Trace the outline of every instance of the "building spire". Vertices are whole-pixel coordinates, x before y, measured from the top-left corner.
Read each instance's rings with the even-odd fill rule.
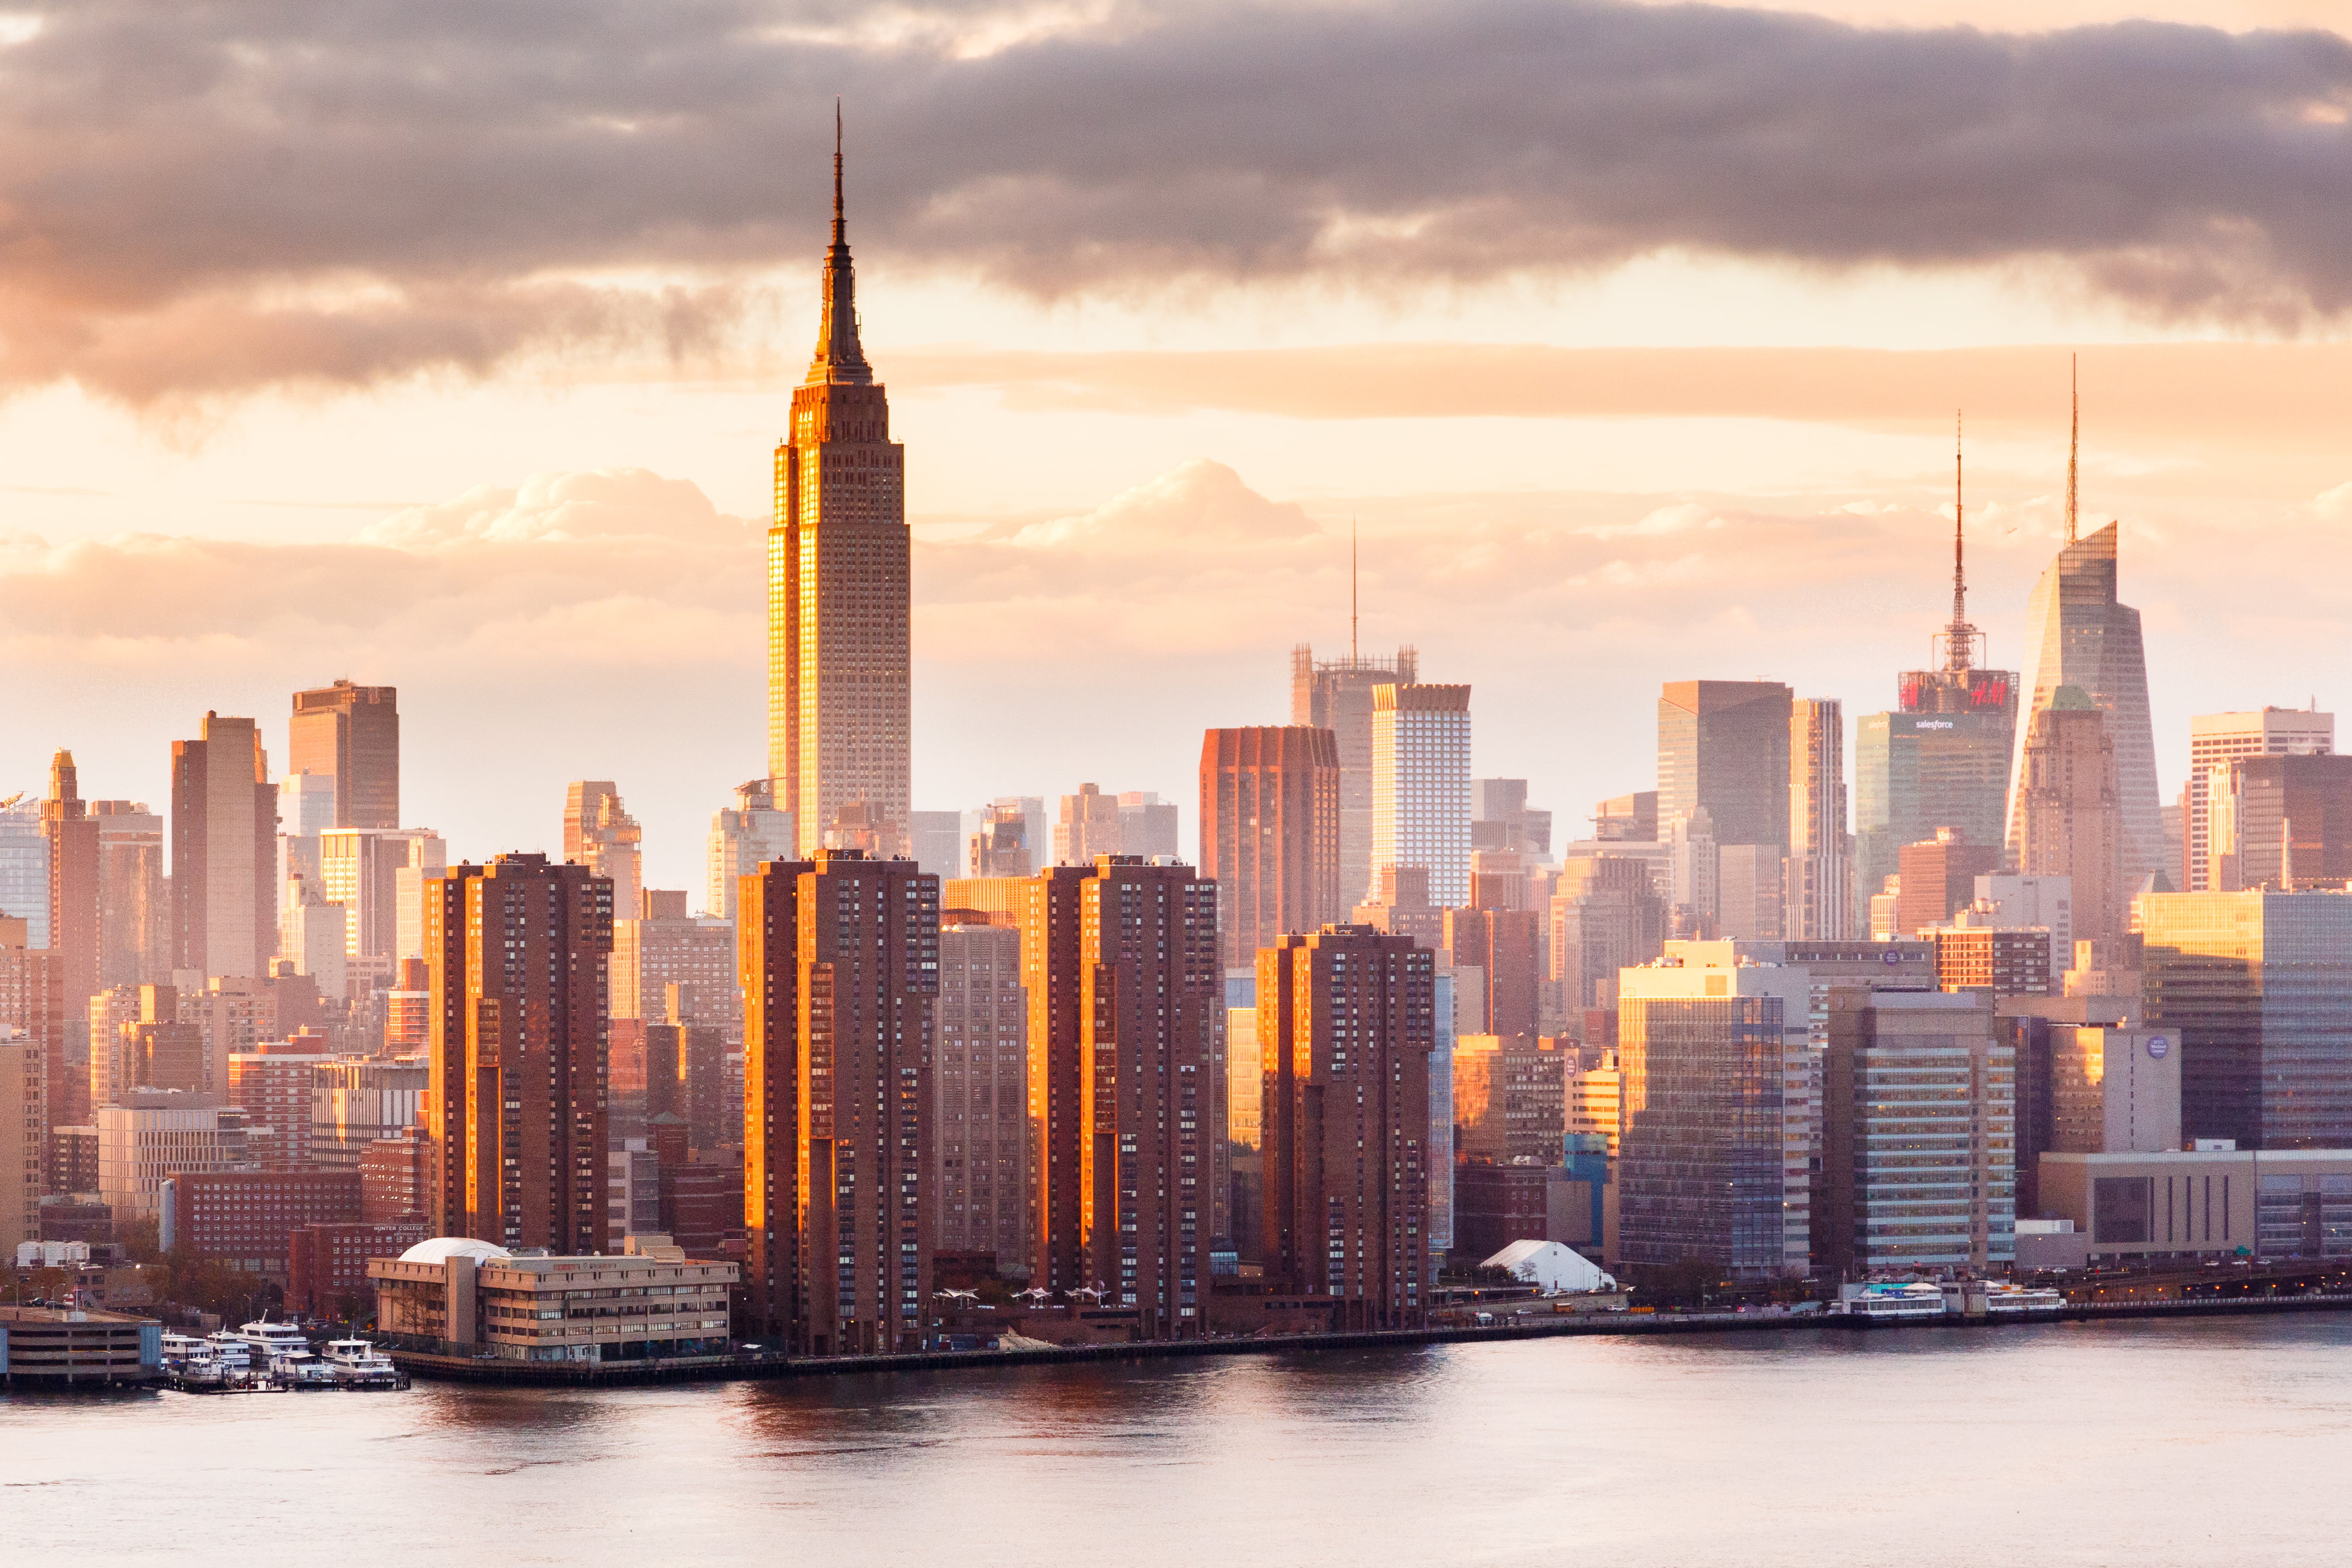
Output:
[[[2070,447],[2064,524],[2066,545],[2072,545],[2077,542],[2078,512],[2079,392],[2079,355],[2070,355],[2070,392],[2071,410]]]
[[[1360,601],[1359,596],[1359,560],[1358,526],[1356,519],[1351,514],[1350,603],[1350,667],[1354,667],[1359,658],[1358,638]]]
[[[1946,668],[1954,672],[1970,669],[1979,632],[1966,619],[1965,602],[1966,595],[1964,545],[1964,490],[1962,445],[1962,414],[1956,410],[1955,433],[1955,508],[1953,606],[1951,622],[1946,630]]]
[[[831,240],[823,279],[823,305],[818,342],[805,384],[872,384],[874,374],[861,350],[854,293],[854,273],[846,237],[842,114],[839,99],[836,102],[836,149],[834,161],[835,188]]]

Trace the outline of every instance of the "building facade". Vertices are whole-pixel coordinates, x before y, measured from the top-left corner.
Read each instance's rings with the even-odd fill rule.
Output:
[[[1200,766],[1201,865],[1220,886],[1221,963],[1229,969],[1255,963],[1256,953],[1284,934],[1313,931],[1341,918],[1341,773],[1336,731],[1305,726],[1211,729],[1204,737]]]
[[[1790,742],[1794,706],[1793,692],[1780,683],[1697,680],[1666,683],[1658,708],[1658,813],[1661,823],[1706,809],[1717,845],[1772,846],[1775,858],[1787,854],[1790,822]]]
[[[1430,901],[1441,908],[1459,908],[1469,900],[1471,689],[1467,685],[1394,684],[1375,687],[1372,691],[1371,868],[1390,866],[1427,868]]]
[[[614,781],[575,781],[568,785],[562,828],[562,859],[587,868],[591,875],[610,880],[613,888],[613,908],[614,919],[635,918],[639,911],[642,889],[641,826],[625,807]]]
[[[2189,771],[2182,803],[2184,858],[2178,891],[2232,890],[2214,888],[2210,879],[2211,774],[2240,757],[2332,754],[2335,733],[2334,714],[2265,707],[2260,710],[2190,716],[2189,724]]]
[[[395,688],[362,687],[339,678],[330,687],[294,692],[289,729],[288,773],[332,778],[333,826],[392,829],[400,826],[400,728]]]
[[[791,811],[777,808],[772,778],[748,781],[734,789],[735,805],[715,813],[706,844],[707,882],[703,907],[706,914],[731,921],[735,917],[737,893],[741,877],[754,873],[766,859],[793,859],[797,854],[797,838]]]
[[[2119,751],[2107,727],[2109,719],[2076,687],[2060,687],[2033,713],[2021,752],[2016,795],[2016,842],[2019,869],[2028,875],[2065,876],[2070,880],[2076,940],[2105,941],[2122,932],[2131,887],[2118,770]]]
[[[1027,1274],[1029,1178],[1026,1070],[1028,1011],[1022,979],[1020,931],[1009,921],[959,919],[943,910],[940,932],[933,1131],[936,1251],[992,1255],[1000,1274]]]
[[[1381,686],[1412,686],[1418,679],[1418,655],[1412,647],[1401,647],[1392,659],[1360,658],[1352,646],[1346,658],[1318,662],[1307,644],[1293,650],[1291,726],[1328,730],[1333,733],[1340,766],[1339,898],[1345,907],[1370,900],[1376,868],[1373,852],[1373,690]]]
[[[1856,889],[1849,820],[1842,702],[1834,699],[1792,700],[1790,729],[1790,816],[1788,854],[1781,879],[1786,905],[1780,934],[1790,938],[1843,940],[1857,935],[1854,900]]]
[[[198,739],[173,742],[172,884],[176,946],[174,967],[206,976],[259,976],[277,947],[277,793],[269,784],[267,760],[255,721],[205,713]]]

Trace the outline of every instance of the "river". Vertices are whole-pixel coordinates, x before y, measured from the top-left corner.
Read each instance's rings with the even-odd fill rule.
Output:
[[[2336,1561],[2352,1408],[2352,1317],[1582,1339],[572,1393],[421,1384],[409,1394],[0,1397],[0,1537],[14,1562],[368,1564],[921,1563],[953,1568],[1345,1563],[1685,1565],[2225,1564]]]

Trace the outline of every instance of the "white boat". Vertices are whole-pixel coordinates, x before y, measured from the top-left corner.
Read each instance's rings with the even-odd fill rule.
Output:
[[[352,1388],[398,1387],[403,1376],[394,1363],[369,1342],[357,1338],[331,1341],[324,1348],[322,1359],[340,1385]]]
[[[1948,1309],[1943,1291],[1932,1282],[1876,1282],[1855,1289],[1837,1304],[1845,1316],[1875,1321],[1901,1320],[1943,1315]]]
[[[221,1374],[219,1380],[227,1383],[241,1383],[248,1380],[254,1372],[252,1348],[245,1340],[222,1330],[206,1336],[205,1342],[210,1349],[212,1360]]]
[[[335,1386],[335,1372],[311,1350],[307,1336],[293,1323],[261,1320],[247,1322],[236,1334],[248,1346],[255,1361],[264,1365],[278,1381],[297,1390],[313,1390]]]
[[[1990,1286],[1987,1290],[1985,1310],[1989,1315],[2053,1313],[2064,1307],[2062,1292],[2051,1288],[2033,1288],[2007,1284]]]
[[[164,1331],[160,1337],[161,1363],[165,1371],[182,1372],[191,1359],[201,1357],[209,1358],[210,1351],[206,1341],[202,1337]]]

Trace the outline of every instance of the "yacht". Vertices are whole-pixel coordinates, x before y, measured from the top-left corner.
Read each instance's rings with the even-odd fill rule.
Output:
[[[263,1319],[243,1324],[236,1336],[250,1348],[250,1352],[278,1381],[299,1391],[333,1387],[336,1382],[335,1371],[311,1350],[307,1336],[293,1323]]]
[[[1848,1317],[1874,1321],[1900,1320],[1943,1315],[1948,1310],[1943,1291],[1935,1284],[1924,1281],[1872,1283],[1856,1289],[1836,1305]]]
[[[1986,1310],[1990,1315],[2055,1313],[2064,1306],[2063,1294],[2055,1289],[2026,1287],[2013,1284],[1994,1284],[1986,1291]]]
[[[164,1371],[175,1376],[183,1386],[200,1389],[222,1387],[227,1375],[215,1345],[205,1338],[167,1331],[161,1338],[161,1363]]]
[[[251,1345],[236,1335],[222,1330],[206,1336],[204,1342],[209,1349],[211,1359],[218,1373],[217,1381],[226,1384],[243,1384],[252,1377],[254,1370]]]
[[[405,1379],[391,1359],[365,1340],[353,1338],[328,1342],[321,1357],[341,1387],[359,1389],[400,1387]]]

